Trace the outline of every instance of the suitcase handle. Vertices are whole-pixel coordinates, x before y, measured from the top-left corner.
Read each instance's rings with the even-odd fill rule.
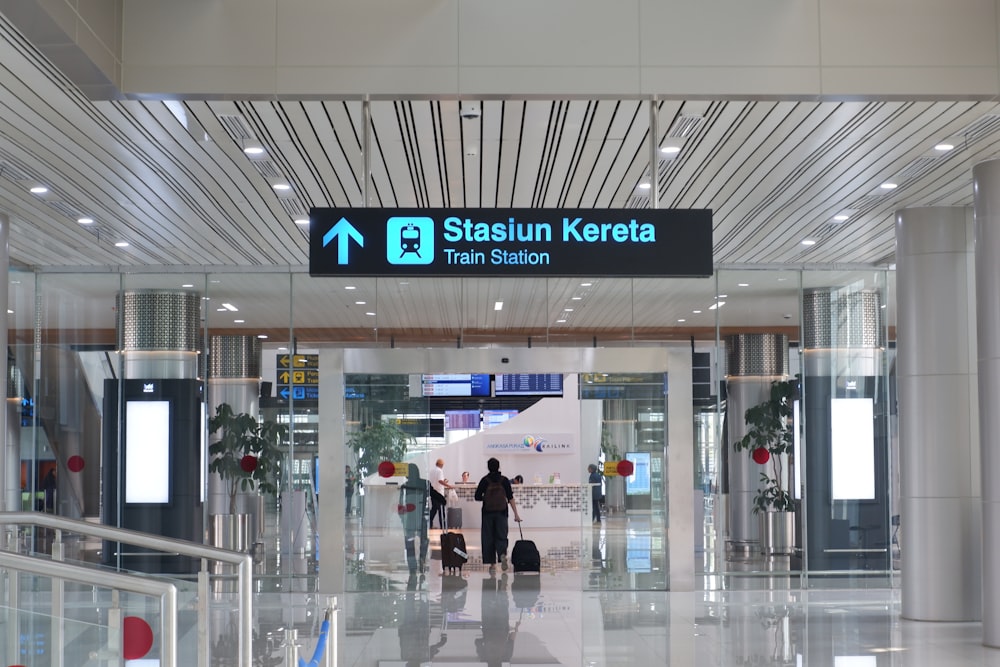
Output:
[[[518,526],[520,535],[520,537],[523,541],[524,538],[523,535],[523,531],[521,527],[522,522],[518,521],[520,522],[516,522]]]

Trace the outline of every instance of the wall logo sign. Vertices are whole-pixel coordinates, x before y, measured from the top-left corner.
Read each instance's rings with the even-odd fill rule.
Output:
[[[527,434],[521,433],[499,434],[485,433],[483,443],[485,452],[489,454],[509,454],[526,455],[549,454],[571,454],[577,451],[576,441],[572,434]]]
[[[385,275],[468,276],[709,277],[713,271],[711,210],[698,209],[347,209],[313,208],[310,213],[310,276],[374,276]]]

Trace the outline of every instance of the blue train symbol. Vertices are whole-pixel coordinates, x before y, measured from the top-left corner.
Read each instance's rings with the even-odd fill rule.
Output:
[[[400,246],[401,250],[400,257],[408,253],[412,253],[420,257],[419,248],[420,250],[420,229],[413,224],[408,224],[400,229]]]

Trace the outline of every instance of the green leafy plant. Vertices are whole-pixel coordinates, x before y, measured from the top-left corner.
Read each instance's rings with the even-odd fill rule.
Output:
[[[793,405],[799,390],[799,377],[786,380],[778,380],[771,383],[769,397],[760,403],[747,409],[744,415],[747,431],[743,438],[733,443],[734,451],[746,451],[756,463],[766,466],[765,471],[760,474],[760,487],[754,499],[753,514],[763,511],[793,511],[794,501],[785,486],[784,455],[792,455],[794,442]]]
[[[390,461],[397,462],[402,461],[409,447],[414,441],[413,437],[395,425],[381,420],[377,421],[364,426],[350,437],[347,444],[354,453],[357,461],[357,469],[364,475],[373,474],[381,461]]]
[[[259,422],[252,414],[236,413],[227,402],[217,406],[215,415],[209,418],[209,432],[213,435],[220,434],[219,439],[209,445],[210,462],[209,471],[220,475],[226,484],[229,501],[229,513],[235,513],[236,496],[239,491],[269,493],[277,493],[277,479],[282,454],[279,445],[285,434],[286,428],[272,421]]]

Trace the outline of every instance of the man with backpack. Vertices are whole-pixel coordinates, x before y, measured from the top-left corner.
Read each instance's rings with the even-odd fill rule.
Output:
[[[488,474],[480,480],[475,493],[475,500],[482,502],[482,523],[481,534],[483,562],[489,565],[489,574],[496,575],[496,562],[500,562],[502,570],[506,572],[509,566],[507,557],[508,541],[508,505],[513,509],[515,522],[521,522],[510,481],[500,473],[500,461],[494,457],[487,461]]]

